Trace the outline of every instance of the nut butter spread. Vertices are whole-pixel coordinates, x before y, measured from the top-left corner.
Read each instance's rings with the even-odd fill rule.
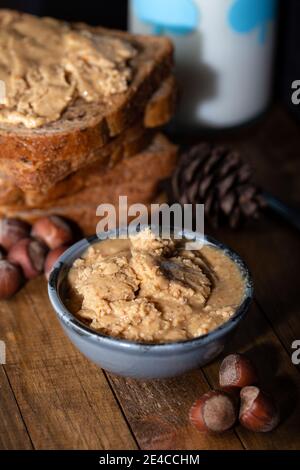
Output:
[[[130,43],[107,35],[99,34],[92,34],[87,30],[73,30],[69,24],[50,18],[40,18],[11,11],[2,11],[0,15],[0,79],[5,83],[6,93],[4,106],[0,106],[0,122],[16,124],[22,124],[29,128],[35,128],[59,119],[66,107],[79,97],[88,102],[104,100],[114,94],[126,91],[132,72],[128,64],[129,60],[134,57],[136,51]]]
[[[75,261],[68,275],[69,287],[66,304],[73,313],[88,323],[91,327],[108,335],[141,342],[161,343],[188,339],[200,336],[214,329],[231,317],[244,297],[244,283],[237,265],[218,249],[207,245],[198,251],[186,251],[181,241],[157,239],[151,231],[147,230],[126,240],[107,240],[91,246],[81,258]]]

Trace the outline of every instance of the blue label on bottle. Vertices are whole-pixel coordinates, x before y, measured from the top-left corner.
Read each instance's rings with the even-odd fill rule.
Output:
[[[277,0],[234,0],[233,4],[229,12],[229,24],[234,31],[241,34],[246,34],[251,32],[256,28],[258,32],[258,39],[261,44],[265,43],[267,36],[267,30],[269,23],[275,19],[277,10]]]
[[[139,20],[151,26],[153,34],[168,34],[185,35],[190,33],[197,29],[199,21],[199,11],[193,0],[133,0],[133,11]]]

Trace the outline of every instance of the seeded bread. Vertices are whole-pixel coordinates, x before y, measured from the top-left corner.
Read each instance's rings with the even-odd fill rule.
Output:
[[[173,48],[171,42],[167,38],[142,36],[135,36],[128,33],[75,24],[73,29],[87,29],[95,35],[103,34],[123,39],[130,42],[138,51],[137,55],[132,59],[130,65],[133,72],[133,77],[126,92],[121,93],[111,96],[108,103],[88,103],[81,99],[77,100],[66,109],[59,120],[35,129],[28,129],[21,125],[16,125],[0,123],[0,173],[14,179],[19,187],[25,190],[33,189],[43,184],[50,186],[95,158],[95,155],[101,156],[100,148],[110,144],[114,138],[118,138],[122,132],[139,119],[143,120],[145,109],[150,98],[164,80],[170,75],[172,68],[172,56]],[[104,157],[108,156],[105,151]]]
[[[59,214],[65,217],[75,220],[86,234],[94,233],[96,225],[100,218],[96,216],[96,209],[100,203],[109,203],[117,206],[119,195],[124,195],[128,197],[128,204],[139,203],[150,204],[156,196],[160,181],[170,176],[176,166],[177,148],[161,134],[156,134],[148,148],[139,154],[118,163],[115,167],[104,172],[95,169],[90,172],[89,176],[82,180],[80,189],[75,189],[73,193],[52,201],[45,201],[37,207],[32,208],[20,203],[8,205],[0,205],[0,216],[18,217],[31,222],[41,216],[51,214]]]

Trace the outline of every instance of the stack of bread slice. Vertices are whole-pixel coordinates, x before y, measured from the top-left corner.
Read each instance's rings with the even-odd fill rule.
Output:
[[[95,212],[101,203],[118,205],[119,196],[128,196],[128,204],[137,203],[150,204],[156,197],[160,182],[171,174],[176,164],[177,148],[160,132],[160,127],[168,122],[174,113],[177,95],[176,83],[172,74],[172,45],[167,38],[135,36],[128,33],[76,24],[71,28],[88,30],[90,34],[109,36],[130,42],[138,52],[131,60],[132,78],[126,91],[112,95],[107,102],[87,102],[79,97],[65,109],[59,119],[36,128],[27,128],[22,124],[8,123],[0,119],[0,216],[18,217],[31,222],[42,215],[57,214],[73,219],[88,234],[94,233],[99,219]]]

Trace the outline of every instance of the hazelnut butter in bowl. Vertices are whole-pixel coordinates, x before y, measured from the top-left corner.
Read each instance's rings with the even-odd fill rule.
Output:
[[[65,331],[71,340],[84,355],[103,368],[120,375],[141,378],[161,378],[174,376],[208,363],[221,352],[248,309],[252,296],[252,284],[248,270],[237,254],[212,239],[205,237],[203,246],[196,250],[188,250],[185,243],[190,235],[185,231],[186,239],[165,239],[155,236],[148,227],[124,239],[112,236],[101,242],[96,236],[79,242],[66,251],[54,267],[49,282],[49,294],[52,304]]]

